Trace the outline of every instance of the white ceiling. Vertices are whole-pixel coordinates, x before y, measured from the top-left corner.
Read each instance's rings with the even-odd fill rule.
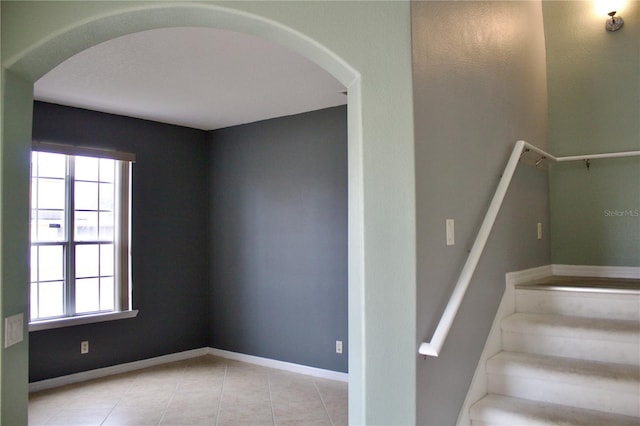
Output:
[[[345,104],[347,100],[344,86],[320,67],[303,57],[281,46],[253,36],[229,31],[207,28],[184,28],[180,27],[151,30],[128,35],[102,43],[79,53],[59,65],[35,83],[34,98],[43,101],[174,124],[205,130],[215,129]]]

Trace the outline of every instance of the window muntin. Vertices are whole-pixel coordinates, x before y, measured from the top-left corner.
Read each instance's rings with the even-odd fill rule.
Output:
[[[129,185],[129,168],[133,155],[57,145],[34,144],[32,156],[31,191],[31,247],[30,322],[122,311],[130,309],[129,239]]]

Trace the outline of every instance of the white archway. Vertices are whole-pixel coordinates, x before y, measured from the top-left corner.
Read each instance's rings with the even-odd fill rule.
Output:
[[[109,39],[136,32],[158,28],[179,26],[183,27],[194,26],[224,29],[251,34],[283,45],[318,64],[330,73],[348,89],[349,135],[349,242],[349,336],[350,348],[355,343],[355,349],[349,351],[350,379],[350,415],[352,419],[363,418],[361,406],[364,399],[363,374],[359,373],[362,363],[361,356],[362,328],[363,304],[360,298],[364,285],[361,269],[364,262],[362,243],[364,239],[362,195],[363,191],[361,154],[362,150],[360,99],[360,74],[335,54],[312,39],[277,22],[248,13],[216,6],[198,4],[141,6],[91,20],[52,34],[40,41],[30,49],[3,61],[8,72],[3,70],[8,84],[17,90],[15,94],[4,94],[19,99],[21,107],[14,110],[15,115],[22,114],[22,120],[5,119],[15,125],[15,139],[3,135],[4,150],[18,160],[14,162],[15,169],[5,174],[2,184],[6,185],[7,178],[17,182],[16,189],[17,202],[13,207],[16,219],[21,222],[18,228],[24,230],[28,216],[23,214],[24,220],[20,219],[21,213],[28,204],[28,162],[24,161],[30,149],[30,120],[28,128],[24,119],[33,102],[33,83],[60,63],[79,52]],[[16,265],[16,275],[27,276],[26,264],[27,254],[24,238],[18,233],[9,237],[17,241],[21,239],[16,248],[22,261]],[[21,400],[20,392],[14,392],[12,398],[19,408],[27,402]],[[21,367],[14,372],[24,377],[27,367],[23,353]],[[4,407],[12,403],[7,396],[9,392],[3,384],[2,389]],[[26,290],[19,290],[17,295],[26,307],[27,299]]]
[[[349,366],[350,388],[349,413],[351,424],[414,424],[416,415],[416,368],[418,339],[416,333],[416,226],[411,24],[411,3],[407,1],[323,2],[244,2],[204,0],[197,2],[111,2],[107,1],[51,2],[1,1],[0,5],[2,25],[2,101],[0,111],[2,118],[0,192],[0,268],[2,317],[27,312],[28,202],[29,147],[31,140],[32,92],[35,79],[73,54],[107,39],[142,30],[177,25],[212,26],[255,35],[283,45],[319,64],[348,88],[349,234]],[[27,346],[25,342],[0,350],[3,425],[25,423],[27,388]]]

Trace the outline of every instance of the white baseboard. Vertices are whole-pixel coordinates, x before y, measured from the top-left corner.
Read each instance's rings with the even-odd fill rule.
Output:
[[[99,378],[137,370],[163,364],[194,358],[208,354],[208,347],[191,350],[142,360],[76,373],[36,382],[29,383],[29,392],[34,392]]]
[[[511,285],[513,286],[527,282],[543,278],[548,276],[553,275],[553,265],[546,265],[542,266],[519,271],[510,272],[505,275],[506,279],[507,286]]]
[[[208,348],[209,354],[223,358],[254,364],[262,366],[296,373],[321,378],[344,382],[348,382],[348,373],[339,372],[312,367],[265,358],[239,353],[213,348]]]
[[[552,264],[539,267],[507,273],[505,277],[506,284],[504,293],[499,306],[482,353],[478,363],[470,386],[466,397],[461,408],[456,424],[458,426],[468,426],[472,423],[469,414],[471,406],[486,395],[488,387],[486,370],[485,367],[487,360],[498,353],[502,350],[501,319],[515,312],[515,286],[525,282],[543,278],[552,275]]]
[[[622,266],[602,266],[580,265],[563,265],[555,264],[552,265],[553,275],[594,277],[611,278],[623,278],[640,279],[640,267]]]
[[[189,359],[206,355],[211,355],[259,365],[316,377],[339,381],[348,382],[348,374],[269,359],[206,347],[197,349],[116,365],[72,374],[30,383],[29,388],[30,393],[95,379],[128,372],[164,364]]]

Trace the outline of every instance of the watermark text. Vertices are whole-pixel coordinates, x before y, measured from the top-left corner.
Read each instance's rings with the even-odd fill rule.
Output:
[[[632,209],[620,210],[616,209],[612,210],[608,209],[604,209],[604,216],[607,217],[640,217],[640,209]]]

